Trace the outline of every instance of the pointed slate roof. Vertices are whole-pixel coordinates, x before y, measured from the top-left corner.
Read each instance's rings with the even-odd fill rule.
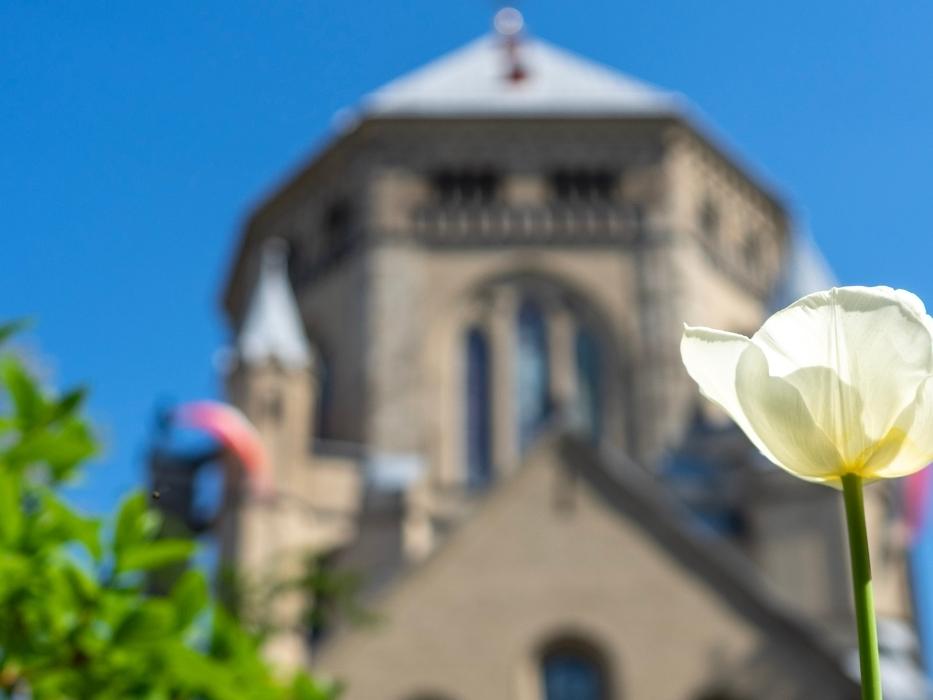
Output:
[[[237,348],[240,359],[247,364],[258,364],[271,360],[291,369],[303,369],[311,367],[313,362],[313,352],[305,332],[296,300],[289,282],[287,272],[286,243],[277,239],[270,239],[263,244],[259,275],[250,300],[244,322],[237,339]]]
[[[522,80],[509,80],[509,59],[503,36],[490,35],[482,37],[372,92],[362,100],[361,111],[364,116],[467,116],[666,115],[682,112],[683,103],[680,97],[611,69],[577,56],[538,39],[520,39],[516,51],[525,76]]]

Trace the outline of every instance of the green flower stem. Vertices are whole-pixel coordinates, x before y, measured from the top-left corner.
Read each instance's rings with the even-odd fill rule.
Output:
[[[865,518],[862,482],[861,476],[854,474],[848,474],[842,477],[843,490],[847,522],[854,592],[854,598],[858,636],[862,692],[862,700],[881,700],[882,696],[876,621],[875,617],[870,559]]]

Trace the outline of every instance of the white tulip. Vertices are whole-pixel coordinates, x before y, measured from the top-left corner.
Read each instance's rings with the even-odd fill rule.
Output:
[[[768,459],[799,478],[840,487],[842,476],[853,474],[866,481],[907,475],[926,467],[933,459],[933,321],[916,295],[886,287],[843,287],[808,295],[769,318],[752,338],[708,328],[685,326],[681,347],[683,362],[704,395],[722,407]]]

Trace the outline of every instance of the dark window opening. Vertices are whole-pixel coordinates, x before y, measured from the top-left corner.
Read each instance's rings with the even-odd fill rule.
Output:
[[[274,391],[267,394],[263,399],[261,411],[263,417],[276,422],[280,421],[283,415],[283,401],[280,393]]]
[[[313,267],[314,261],[308,250],[309,246],[304,245],[301,235],[292,235],[289,240],[289,249],[290,253],[287,260],[287,267],[289,280],[293,289],[298,290],[303,284],[313,273]]]
[[[493,477],[491,446],[492,424],[490,406],[490,384],[489,345],[486,335],[481,329],[474,327],[466,333],[466,434],[467,484],[472,489],[481,489],[489,484]]]
[[[286,252],[285,261],[288,278],[294,289],[296,280],[300,278],[302,265],[299,259],[301,256],[299,252],[300,248],[300,235],[293,234],[286,237],[285,244]]]
[[[701,231],[708,240],[714,240],[719,236],[720,220],[720,214],[716,205],[711,200],[706,199],[701,206],[699,217],[699,222]]]
[[[691,523],[700,533],[719,535],[743,544],[749,534],[750,526],[745,513],[736,503],[734,493],[729,487],[735,472],[736,464],[725,461],[723,455],[733,448],[733,438],[719,428],[710,425],[698,409],[688,443],[667,458],[662,467],[662,478],[671,491],[687,508],[692,516]]]
[[[725,506],[716,507],[712,506],[697,511],[696,514],[702,527],[711,532],[740,541],[744,540],[748,533],[748,523],[744,513],[736,508]]]
[[[542,700],[605,700],[609,697],[606,673],[602,659],[589,646],[573,641],[568,641],[552,645],[542,656],[541,667],[543,694]]]
[[[318,390],[316,410],[314,418],[312,440],[327,440],[333,438],[333,379],[331,367],[319,359],[318,374]]]
[[[529,447],[545,425],[550,416],[550,370],[549,341],[546,322],[543,310],[536,302],[526,298],[519,307],[516,322],[517,337],[515,362],[516,382],[514,387],[517,410],[519,443],[522,451]]]
[[[607,202],[612,200],[617,181],[617,176],[607,170],[568,170],[556,171],[552,176],[552,186],[557,199],[564,202]]]
[[[601,360],[599,342],[595,334],[587,327],[579,327],[576,332],[575,341],[575,358],[577,381],[577,393],[574,417],[578,426],[593,444],[599,444],[602,432],[602,393],[603,383],[601,375]]]
[[[348,202],[343,199],[332,204],[325,210],[322,222],[323,257],[332,260],[341,258],[353,248],[353,240],[351,234],[352,210]]]
[[[446,170],[435,173],[432,179],[433,188],[440,203],[445,205],[456,206],[485,205],[495,201],[498,193],[500,178],[494,171],[486,169],[479,170]]]

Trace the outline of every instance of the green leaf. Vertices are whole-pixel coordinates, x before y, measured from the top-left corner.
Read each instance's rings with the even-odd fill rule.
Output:
[[[196,691],[196,697],[208,698],[212,700],[238,700],[245,697],[252,697],[239,681],[239,669],[220,663],[186,646],[178,644],[167,649],[165,656],[166,667],[180,687]]]
[[[101,522],[97,519],[80,515],[64,504],[53,494],[47,493],[41,503],[41,511],[39,515],[39,522],[43,527],[43,536],[65,543],[70,542],[78,542],[82,544],[95,560],[99,561],[102,556],[102,544],[100,538]]]
[[[84,386],[79,388],[69,391],[56,401],[50,419],[54,421],[71,416],[79,410],[87,396],[87,390]]]
[[[215,606],[212,617],[213,625],[212,629],[211,652],[213,657],[221,659],[240,659],[248,657],[254,652],[258,650],[258,644],[256,639],[245,631],[231,615],[221,608]]]
[[[173,539],[166,539],[144,543],[123,549],[117,559],[117,571],[121,573],[131,571],[149,571],[175,564],[185,563],[197,549],[195,543],[189,540]]]
[[[148,600],[125,616],[114,632],[112,642],[115,645],[146,643],[154,642],[167,635],[173,630],[175,617],[173,607],[164,600]]]
[[[31,324],[26,319],[21,319],[1,324],[0,325],[0,344],[2,344],[8,339]]]
[[[19,478],[9,471],[0,469],[0,543],[14,548],[18,543],[22,531],[23,517],[21,498],[21,482]]]
[[[61,424],[53,427],[35,427],[22,438],[19,444],[12,446],[5,455],[8,462],[18,466],[26,466],[34,464],[45,464],[49,466],[55,479],[59,481],[70,477],[79,463],[96,453],[96,444],[86,424],[78,418],[71,418]]]
[[[81,603],[82,609],[89,603],[97,598],[99,589],[97,583],[84,571],[77,566],[72,565],[65,567],[64,572],[65,578],[69,585],[73,596]]]
[[[33,562],[29,556],[13,552],[4,547],[0,551],[0,602],[18,591],[22,592],[28,583]],[[6,620],[6,616],[0,618]]]
[[[43,412],[44,400],[36,383],[26,371],[19,360],[11,357],[6,357],[0,365],[0,375],[12,399],[18,425],[24,431],[34,428],[40,420]]]
[[[175,608],[177,625],[179,629],[186,629],[205,609],[209,598],[207,582],[202,572],[194,570],[189,570],[180,577],[173,590],[171,595]]]
[[[145,494],[137,492],[125,499],[118,512],[114,535],[114,547],[118,557],[125,550],[148,540],[154,536],[158,526],[158,521],[150,514]]]
[[[61,480],[69,478],[77,465],[97,453],[97,444],[88,426],[83,420],[72,417],[57,427],[53,433],[54,437],[46,449],[44,460],[51,468],[56,479]]]
[[[294,700],[336,700],[340,692],[340,688],[336,684],[320,682],[303,673],[298,673],[293,680],[291,688],[291,698]]]

